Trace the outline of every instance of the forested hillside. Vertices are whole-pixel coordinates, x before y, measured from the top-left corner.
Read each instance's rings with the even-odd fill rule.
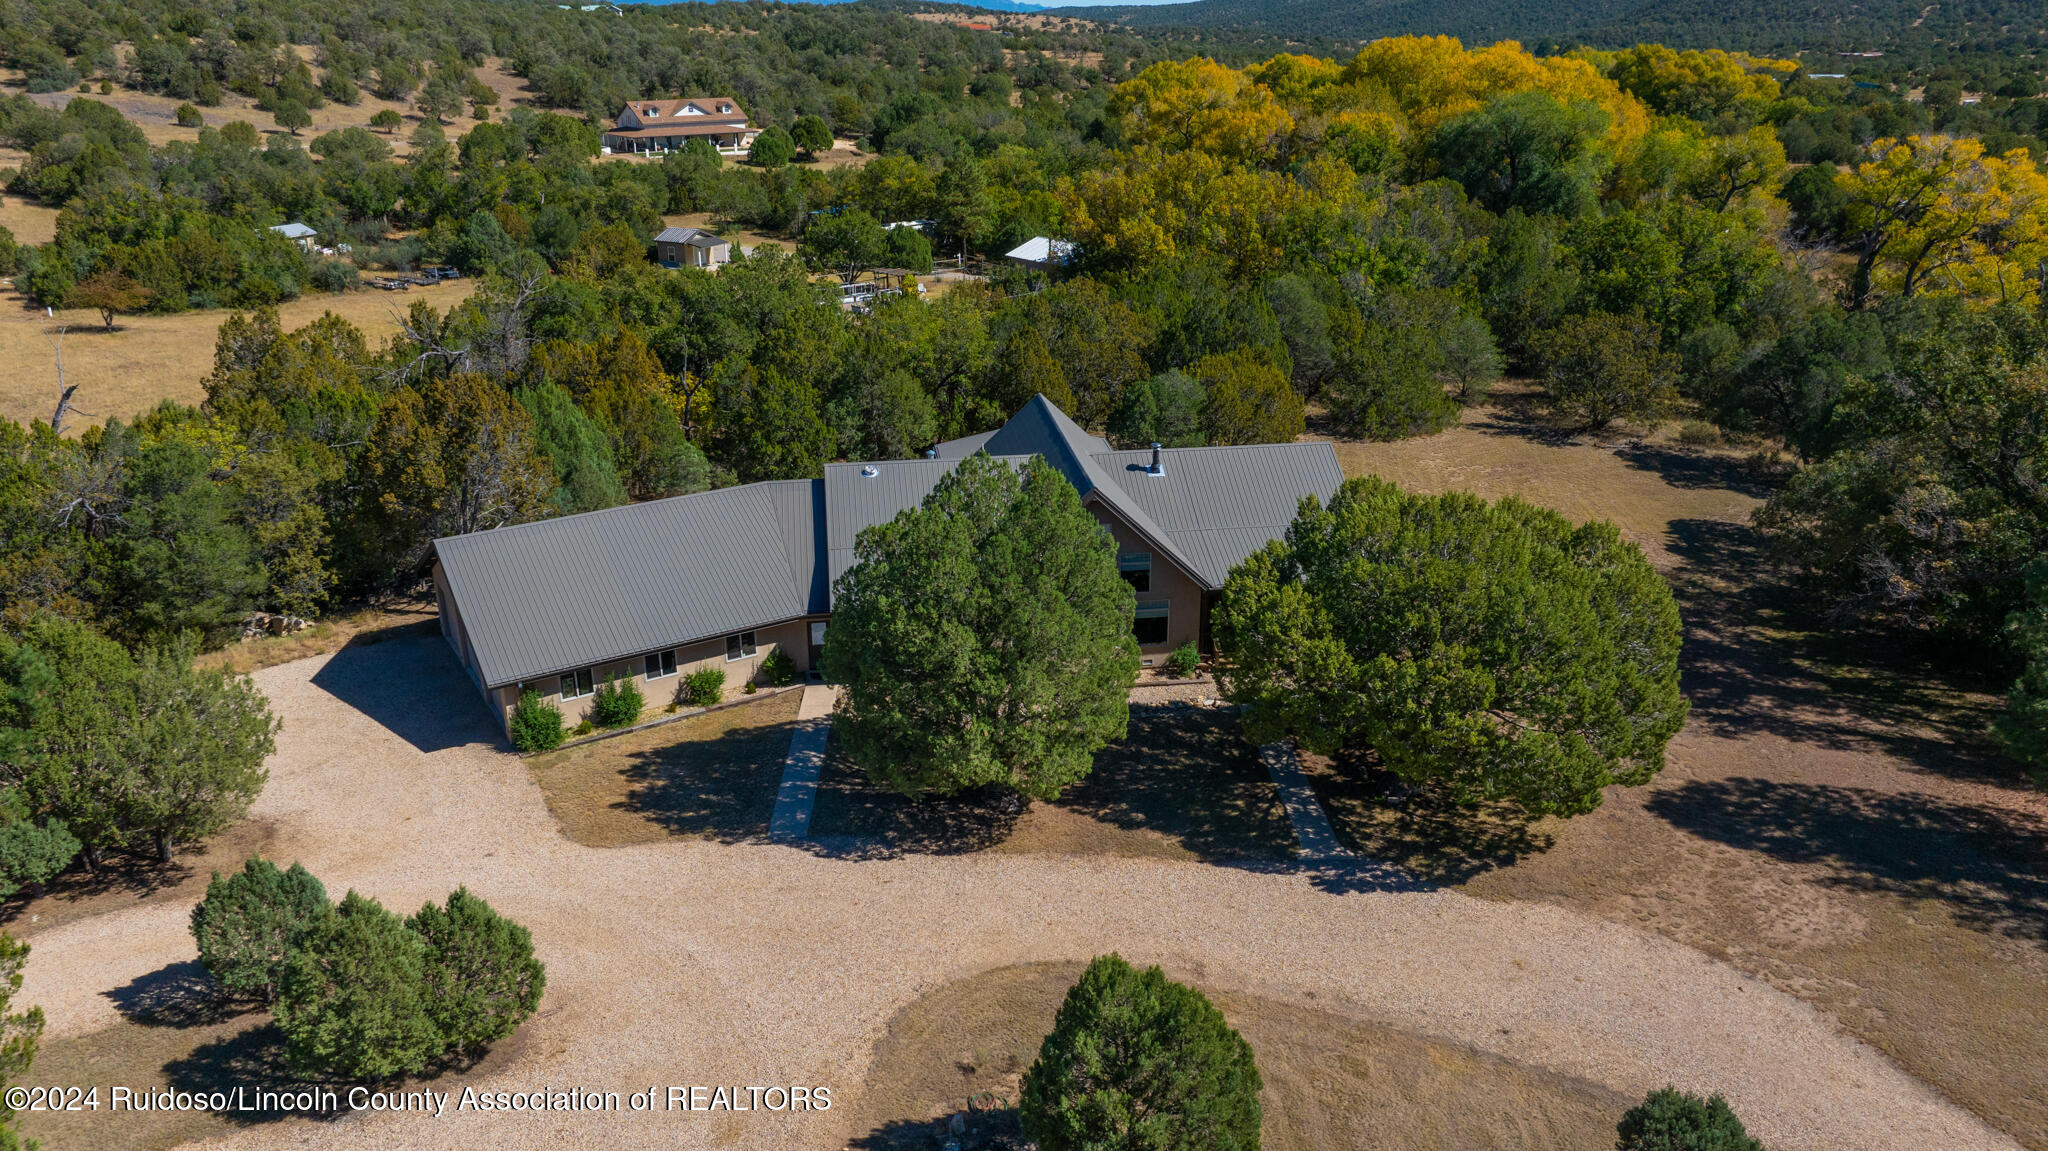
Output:
[[[2048,18],[2041,5],[2023,0],[1977,0],[1931,5],[1914,0],[1877,0],[1854,4],[1796,0],[1595,0],[1579,3],[1496,0],[1332,0],[1195,0],[1191,3],[1157,6],[1104,6],[1062,11],[1144,28],[1194,27],[1359,41],[1393,35],[1450,35],[1475,43],[1510,38],[1543,48],[1576,45],[1615,48],[1654,41],[1682,48],[1723,48],[1777,55],[1805,54],[1807,65],[1821,71],[1841,71],[1830,62],[1843,52],[1883,52],[1894,61],[1916,66],[1968,63],[1988,52],[2024,58],[2036,72]]]

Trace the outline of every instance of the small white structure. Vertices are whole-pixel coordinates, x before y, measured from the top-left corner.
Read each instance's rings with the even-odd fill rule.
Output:
[[[269,229],[293,241],[303,250],[311,250],[318,234],[316,230],[300,222],[294,222],[273,226]]]
[[[1065,265],[1072,260],[1075,249],[1071,241],[1043,236],[1036,236],[1006,253],[1004,258],[1014,263],[1035,268],[1051,268]]]
[[[657,262],[670,268],[688,266],[710,269],[729,263],[731,258],[729,242],[707,231],[691,227],[668,227],[654,238],[657,251]]]

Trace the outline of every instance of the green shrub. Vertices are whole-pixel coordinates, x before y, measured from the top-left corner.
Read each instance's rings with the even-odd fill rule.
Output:
[[[421,936],[376,902],[350,891],[338,908],[308,925],[284,966],[274,1018],[286,1041],[286,1059],[298,1070],[356,1081],[375,1081],[424,1069],[444,1051],[443,1039],[427,1007],[428,946]]]
[[[355,265],[343,260],[322,258],[312,262],[309,274],[309,282],[319,290],[337,293],[360,288],[360,275]]]
[[[1168,673],[1175,678],[1184,679],[1191,678],[1198,672],[1200,665],[1200,654],[1196,643],[1191,640],[1178,647],[1168,656],[1165,666]]]
[[[268,860],[251,856],[240,873],[224,876],[215,871],[204,899],[192,911],[190,926],[203,966],[231,994],[268,1001],[274,999],[292,948],[308,927],[329,913],[327,894],[319,880],[297,862],[284,872]]]
[[[599,686],[593,698],[589,714],[592,722],[601,727],[613,728],[627,726],[637,721],[644,707],[644,699],[637,685],[630,680],[612,676]]]
[[[190,103],[184,103],[177,108],[174,115],[175,124],[180,127],[195,128],[203,126],[204,122],[203,115],[197,107]]]
[[[793,660],[779,644],[774,647],[763,661],[760,668],[761,677],[771,686],[782,687],[790,686],[794,682],[797,671]]]
[[[515,747],[522,752],[533,752],[549,750],[559,746],[564,737],[564,722],[559,707],[545,700],[536,691],[528,690],[522,692],[510,718],[510,734]]]
[[[1023,1078],[1019,1110],[1024,1134],[1045,1151],[1078,1151],[1083,1148],[1142,1147],[1159,1151],[1255,1151],[1260,1145],[1260,1080],[1251,1049],[1201,993],[1165,978],[1157,966],[1141,973],[1113,954],[1096,958],[1066,997],[1033,1065]]]
[[[26,819],[17,819],[0,826],[0,900],[9,897],[26,884],[39,895],[43,885],[69,865],[83,847],[80,841],[68,831],[64,821],[52,818],[39,825]]]
[[[572,730],[572,734],[579,736],[589,735],[596,729],[590,720],[586,718],[583,720]]]
[[[524,927],[497,914],[485,901],[459,888],[447,898],[445,909],[428,902],[407,924],[426,943],[425,988],[427,1005],[447,1052],[475,1052],[510,1033],[535,1011],[545,988],[544,966],[534,957],[530,934]]]
[[[682,702],[690,706],[705,707],[714,705],[722,701],[726,674],[722,668],[706,668],[686,675],[678,691]]]
[[[1668,1087],[1651,1093],[1641,1104],[1627,1111],[1618,1125],[1617,1151],[1763,1151],[1763,1145],[1752,1137],[1719,1094],[1706,1099]]]

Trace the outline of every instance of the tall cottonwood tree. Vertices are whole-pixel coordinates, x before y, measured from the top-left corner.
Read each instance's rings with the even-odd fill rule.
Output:
[[[856,564],[840,578],[824,656],[825,673],[844,687],[835,722],[851,758],[878,781],[908,795],[947,794],[990,783],[1047,799],[1089,772],[1095,752],[1128,730],[1127,693],[1137,674],[1140,656],[1130,631],[1135,595],[1117,573],[1114,541],[1086,509],[1071,483],[1041,459],[1032,459],[1021,473],[979,452],[936,486],[921,507],[860,533]]]

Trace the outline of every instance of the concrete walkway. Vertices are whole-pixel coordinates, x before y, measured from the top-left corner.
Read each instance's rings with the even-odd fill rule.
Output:
[[[1296,752],[1290,744],[1281,742],[1262,746],[1260,755],[1279,793],[1297,837],[1299,855],[1305,860],[1348,860],[1357,857],[1336,838],[1327,816],[1301,766]]]
[[[770,837],[779,840],[801,840],[807,838],[830,729],[830,716],[838,696],[837,688],[812,683],[804,687],[795,729],[770,824]]]

